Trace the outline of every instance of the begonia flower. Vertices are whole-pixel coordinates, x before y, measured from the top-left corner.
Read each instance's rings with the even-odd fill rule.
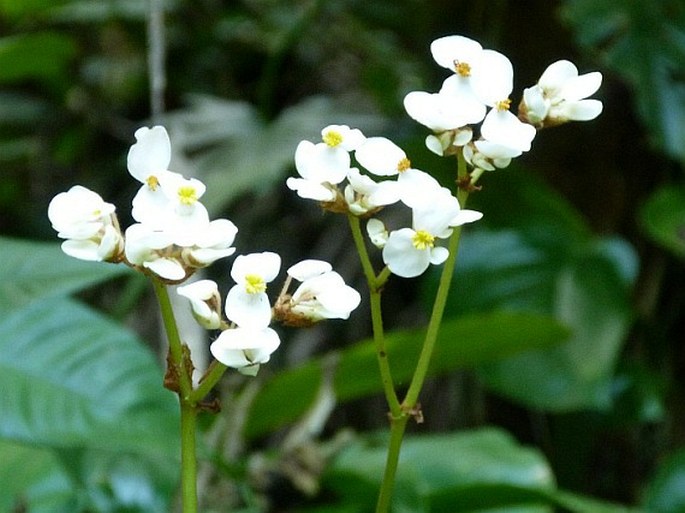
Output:
[[[68,191],[57,194],[51,201],[48,207],[48,216],[53,228],[57,231],[60,238],[66,239],[62,244],[62,249],[67,255],[84,260],[99,261],[116,259],[122,249],[122,237],[116,222],[114,205],[106,202],[96,193],[80,185],[75,185]]]
[[[252,376],[256,375],[261,365],[269,361],[271,354],[280,346],[280,338],[274,330],[268,327],[237,327],[222,331],[218,338],[210,346],[210,352],[218,361],[229,367],[234,368],[243,374]]]
[[[287,272],[290,277],[302,282],[289,299],[286,307],[282,309],[283,319],[286,324],[298,325],[314,323],[324,319],[347,319],[352,311],[360,304],[361,296],[355,289],[345,284],[344,280],[337,272],[333,271],[331,266],[328,262],[310,259],[302,261],[289,268]]]
[[[271,307],[266,291],[268,283],[274,280],[280,271],[281,259],[278,254],[270,252],[264,252],[237,256],[231,270],[231,276],[236,283],[229,291],[226,300],[225,311],[227,318],[243,328],[265,328],[271,322]]]
[[[594,99],[586,99],[599,89],[602,81],[602,76],[600,72],[593,72],[579,75],[577,67],[568,60],[560,60],[548,66],[541,76],[537,84],[524,90],[523,99],[520,108],[521,114],[529,123],[540,126],[550,126],[574,120],[581,121],[591,120],[595,118],[602,112],[603,106],[601,101]]]
[[[173,281],[180,281],[186,277],[186,270],[176,255],[169,254],[168,250],[173,244],[173,238],[167,233],[159,230],[155,230],[150,226],[139,222],[128,227],[125,233],[125,252],[128,262],[147,269],[162,279]]]
[[[198,323],[203,327],[207,329],[218,329],[221,324],[221,298],[219,293],[217,284],[211,280],[199,280],[183,286],[179,286],[176,290],[178,294],[186,298],[190,301],[193,316]]]
[[[165,222],[165,212],[168,208],[169,198],[160,185],[166,179],[175,177],[182,178],[180,174],[171,172],[168,168],[171,158],[171,149],[169,137],[166,130],[163,126],[155,126],[151,128],[145,127],[139,128],[135,133],[136,142],[130,147],[127,159],[127,165],[130,175],[143,184],[132,201],[132,215],[135,220],[141,223],[145,223],[157,228]]]
[[[444,262],[449,255],[448,249],[436,245],[436,239],[443,239],[451,236],[453,227],[476,221],[483,216],[480,212],[469,210],[462,210],[457,199],[452,195],[448,189],[442,188],[439,193],[431,195],[430,201],[426,200],[412,209],[412,228],[404,228],[390,232],[382,253],[383,260],[393,274],[406,278],[419,276],[432,264],[436,265]]]

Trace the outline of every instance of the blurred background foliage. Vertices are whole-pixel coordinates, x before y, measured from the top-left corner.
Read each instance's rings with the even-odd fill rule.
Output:
[[[304,257],[327,259],[361,290],[363,281],[344,221],[298,199],[283,186],[297,141],[316,138],[323,125],[345,123],[362,128],[367,135],[387,135],[406,149],[415,165],[450,185],[453,166],[422,148],[426,131],[403,114],[402,98],[409,90],[436,90],[445,74],[432,61],[427,45],[438,36],[460,32],[506,54],[515,65],[515,98],[555,59],[570,58],[582,71],[602,70],[604,113],[592,122],[539,132],[532,151],[508,169],[487,175],[468,205],[486,213],[483,222],[467,229],[432,376],[421,397],[426,423],[414,427],[403,452],[394,511],[613,512],[631,508],[660,513],[685,512],[685,379],[685,4],[680,0],[533,0],[524,3],[501,0],[169,0],[164,2],[166,38],[166,124],[174,146],[173,169],[207,182],[206,203],[214,217],[229,216],[240,228],[237,251],[276,250],[288,265]],[[173,396],[161,388],[162,348],[146,281],[121,268],[73,261],[62,255],[45,215],[50,198],[74,184],[86,185],[117,205],[122,225],[130,223],[126,206],[137,188],[124,169],[135,128],[151,123],[146,0],[0,0],[0,313],[0,512],[161,512],[175,509],[177,477],[177,417]],[[283,346],[255,381],[229,375],[218,391],[224,411],[202,418],[200,485],[203,511],[371,512],[382,466],[385,417],[363,304],[350,323],[328,323],[307,331],[282,330]],[[391,354],[400,381],[406,380],[416,346],[416,330],[425,322],[437,276],[430,274],[419,280],[392,280],[384,297]],[[208,273],[227,289],[229,263],[220,263]]]

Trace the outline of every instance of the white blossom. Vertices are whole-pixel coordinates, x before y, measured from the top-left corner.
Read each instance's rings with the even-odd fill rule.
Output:
[[[199,280],[183,286],[179,286],[176,290],[179,295],[187,298],[190,302],[193,315],[196,321],[203,327],[207,329],[219,329],[221,322],[221,297],[220,297],[217,284],[211,280]]]
[[[272,329],[268,327],[238,327],[222,331],[219,336],[210,346],[210,351],[216,360],[231,368],[235,368],[241,373],[252,376],[256,375],[261,365],[268,362],[272,353],[280,346],[280,340],[278,334]]]
[[[122,239],[118,227],[115,223],[115,206],[106,202],[96,193],[80,185],[75,185],[68,191],[57,194],[51,201],[48,207],[48,216],[53,228],[57,231],[60,238],[66,239],[62,244],[62,249],[67,255],[84,260],[100,261],[113,259],[117,257],[121,249]]]
[[[393,274],[406,278],[418,276],[424,272],[430,264],[436,265],[444,262],[449,254],[448,249],[436,245],[436,239],[444,239],[451,235],[453,227],[479,220],[483,215],[479,212],[468,210],[462,210],[457,199],[445,187],[439,190],[430,189],[431,194],[412,209],[412,228],[404,228],[390,232],[382,253],[383,260]]]
[[[155,230],[150,226],[139,222],[128,227],[125,233],[125,252],[127,260],[132,264],[148,269],[160,278],[172,281],[180,281],[186,277],[186,270],[177,255],[172,254],[168,250],[173,244],[173,239],[169,234],[159,230]]]
[[[271,322],[271,306],[266,291],[268,283],[274,280],[280,271],[281,259],[278,254],[270,252],[248,254],[236,257],[231,270],[231,276],[236,283],[229,291],[226,300],[225,311],[227,318],[243,328],[265,328]]]
[[[361,300],[360,294],[353,288],[345,284],[344,280],[337,272],[333,271],[329,263],[319,260],[304,260],[288,269],[288,276],[302,282],[290,298],[288,312],[290,316],[298,317],[310,322],[316,322],[323,319],[348,319],[351,311],[358,307]]]
[[[595,72],[579,75],[577,67],[568,60],[560,60],[548,66],[541,76],[537,84],[524,90],[523,100],[520,108],[529,122],[536,125],[553,125],[574,120],[583,121],[595,119],[602,111],[603,107],[601,100],[586,99],[598,90],[602,81],[602,76],[600,72]]]

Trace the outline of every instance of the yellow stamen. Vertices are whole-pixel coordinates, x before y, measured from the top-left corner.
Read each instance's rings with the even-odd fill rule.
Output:
[[[328,130],[323,136],[323,142],[330,147],[335,147],[343,142],[343,136],[338,131],[332,130]]]
[[[471,67],[468,63],[455,60],[454,62],[455,72],[459,75],[463,77],[469,77],[471,74]]]
[[[159,181],[157,177],[153,175],[151,175],[146,179],[146,183],[150,190],[155,191],[159,185]]]
[[[496,102],[495,107],[498,111],[508,111],[511,105],[511,101],[508,97],[507,99]]]
[[[245,285],[246,291],[250,294],[255,294],[265,292],[266,288],[266,284],[264,280],[260,275],[250,274],[245,276]]]
[[[435,237],[426,231],[422,230],[418,230],[412,238],[412,242],[415,248],[419,250],[423,250],[434,247],[434,243]]]
[[[197,191],[194,186],[187,185],[179,188],[177,192],[180,203],[184,205],[191,205],[195,203],[198,199],[197,195]]]
[[[403,157],[399,162],[397,166],[397,169],[400,173],[407,170],[411,168],[411,164],[410,160],[406,157]]]

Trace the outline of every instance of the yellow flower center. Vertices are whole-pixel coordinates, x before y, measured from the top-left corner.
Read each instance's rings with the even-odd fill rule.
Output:
[[[455,60],[454,63],[455,72],[459,75],[463,77],[469,77],[471,74],[471,67],[468,63]]]
[[[261,276],[254,274],[249,274],[245,276],[245,285],[246,291],[250,294],[255,294],[265,292],[266,288],[266,284],[264,280]]]
[[[411,164],[410,160],[406,157],[404,157],[404,158],[400,160],[397,166],[397,169],[400,173],[406,170],[411,168]]]
[[[150,190],[155,191],[159,185],[159,181],[157,177],[153,175],[151,175],[147,178],[146,183]]]
[[[335,147],[343,142],[343,137],[341,133],[337,131],[333,130],[328,130],[323,136],[323,142],[330,147]]]
[[[423,250],[434,247],[434,243],[435,237],[426,231],[422,230],[418,230],[415,234],[412,239],[413,246],[419,250]]]
[[[495,107],[498,111],[508,111],[511,105],[511,101],[508,97],[507,99],[496,102]]]
[[[194,186],[187,185],[179,188],[177,192],[180,203],[184,205],[191,205],[195,203],[198,199],[197,195],[197,191]]]

